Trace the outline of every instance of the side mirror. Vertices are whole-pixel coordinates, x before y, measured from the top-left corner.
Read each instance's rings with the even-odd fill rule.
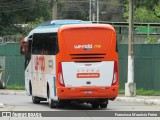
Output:
[[[25,53],[25,46],[23,44],[20,49],[20,52],[23,56]]]
[[[20,53],[23,55],[25,55],[28,51],[28,43],[26,42],[24,43],[23,43],[20,49]]]
[[[24,39],[24,37],[20,42],[20,54],[25,55],[28,49],[28,42],[25,42]]]

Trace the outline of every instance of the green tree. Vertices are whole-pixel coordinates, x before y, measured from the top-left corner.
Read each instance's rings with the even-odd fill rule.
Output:
[[[135,4],[134,7],[135,5],[134,21],[137,22],[159,22],[160,20],[160,1],[158,0],[135,0]],[[129,0],[128,1],[125,5],[125,8],[124,17],[126,20],[126,21],[128,20],[129,12],[129,8],[128,4]]]
[[[112,1],[110,0],[106,0],[102,2],[101,1],[100,8],[100,17],[101,19],[99,20],[105,21],[118,22],[122,22],[124,21],[123,14],[124,10],[124,6],[125,0],[116,0]]]
[[[79,0],[80,1],[76,0],[59,0],[58,3],[58,18],[61,19],[75,19],[86,20],[90,19],[88,18],[89,14],[89,1]]]
[[[90,4],[89,0],[58,0],[58,18],[63,19],[76,19],[85,20],[89,20],[89,8]],[[126,3],[126,0],[99,0],[99,20],[102,21],[118,21],[116,22],[122,21],[120,22],[124,21],[123,15],[124,9],[123,4]],[[92,11],[98,12],[96,10],[96,8],[97,2],[96,4],[95,2],[95,6],[94,8],[92,4]],[[92,1],[93,3],[93,0]]]
[[[159,18],[160,18],[160,2],[154,6],[154,14]]]
[[[149,22],[153,23],[154,22],[159,22],[160,19],[154,14],[154,12],[149,10],[145,7],[139,7],[141,8],[137,8],[135,11],[135,22],[147,22],[145,23]]]
[[[146,44],[159,44],[160,42],[158,38],[154,36],[151,36],[147,37],[147,39],[145,41]]]
[[[25,32],[19,27],[17,27],[17,24],[25,24],[33,22],[37,22],[38,19],[43,19],[44,21],[52,19],[51,18],[51,11],[50,0],[0,0],[0,36],[7,35],[23,34]]]

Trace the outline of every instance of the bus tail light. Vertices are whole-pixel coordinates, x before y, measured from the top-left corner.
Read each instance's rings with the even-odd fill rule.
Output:
[[[58,79],[60,86],[64,86],[63,87],[65,86],[64,83],[63,75],[62,70],[62,64],[60,62],[58,65]]]
[[[112,86],[116,85],[118,81],[118,64],[116,60],[114,63],[114,69],[112,82]]]

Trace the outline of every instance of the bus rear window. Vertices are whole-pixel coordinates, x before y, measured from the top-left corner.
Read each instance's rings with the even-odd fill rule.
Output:
[[[33,39],[32,50],[32,54],[38,54],[49,55],[53,55],[57,54],[58,50],[58,44],[57,37],[57,33],[37,33],[33,35]]]

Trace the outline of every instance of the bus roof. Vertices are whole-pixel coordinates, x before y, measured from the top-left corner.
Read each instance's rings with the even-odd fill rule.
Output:
[[[57,32],[59,28],[63,25],[70,24],[92,24],[92,22],[90,21],[74,20],[55,20],[53,21],[47,21],[43,23],[31,31],[27,37],[24,38],[25,42],[27,42],[29,37],[35,33],[44,33]]]
[[[90,28],[88,27],[93,28],[102,28],[109,29],[115,31],[114,27],[109,24],[86,24],[82,26],[79,24],[75,24],[71,26],[69,25],[65,26],[67,25],[62,25],[64,26],[60,28],[64,30],[67,29],[73,29],[79,27],[77,28],[82,28],[86,27]]]
[[[47,21],[41,24],[40,26],[44,26],[57,25],[70,24],[77,23],[75,24],[80,23],[83,21],[81,20],[55,20],[53,21]]]

